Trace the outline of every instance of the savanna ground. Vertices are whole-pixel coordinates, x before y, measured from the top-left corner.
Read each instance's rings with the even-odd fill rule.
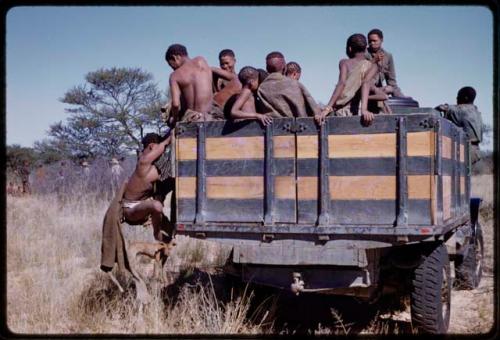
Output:
[[[110,333],[209,334],[308,334],[322,335],[339,334],[400,334],[412,332],[408,301],[382,300],[372,305],[360,304],[353,299],[342,297],[307,295],[294,296],[274,290],[244,285],[229,279],[220,270],[228,250],[206,241],[178,237],[178,244],[167,262],[168,283],[163,285],[149,279],[148,284],[154,300],[142,309],[136,304],[133,283],[127,276],[117,276],[127,292],[121,294],[105,274],[99,269],[102,220],[111,195],[101,193],[80,194],[60,193],[7,198],[7,325],[12,332],[25,334]],[[493,180],[491,174],[472,177],[473,194],[481,196],[484,200],[480,216],[484,234],[485,246],[483,279],[478,289],[468,291],[453,289],[450,333],[485,334],[493,327],[494,294],[493,267],[494,263],[493,230]],[[125,225],[124,229],[127,239],[153,240],[151,229]],[[151,278],[152,262],[143,259],[141,273]]]

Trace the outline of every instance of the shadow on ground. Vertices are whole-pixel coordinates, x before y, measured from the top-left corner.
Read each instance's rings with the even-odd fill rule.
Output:
[[[267,312],[267,320],[272,319],[267,328],[263,327],[267,333],[278,334],[357,334],[361,333],[390,334],[412,334],[411,323],[405,320],[395,320],[390,318],[390,314],[407,309],[402,299],[389,296],[382,297],[377,303],[371,304],[360,302],[352,297],[314,294],[301,294],[297,296],[289,292],[277,289],[244,283],[233,277],[222,272],[209,273],[195,268],[181,271],[171,283],[162,290],[162,297],[171,303],[175,303],[180,292],[186,284],[194,287],[198,284],[213,290],[218,300],[223,303],[229,302],[232,297],[253,294],[248,314],[249,320],[262,320],[263,314]]]

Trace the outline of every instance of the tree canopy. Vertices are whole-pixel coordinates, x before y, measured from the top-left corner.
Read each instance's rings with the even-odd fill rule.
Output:
[[[160,107],[166,100],[165,96],[159,90],[151,74],[138,68],[114,68],[102,69],[88,73],[85,77],[85,83],[74,87],[66,92],[60,101],[69,105],[65,110],[70,115],[66,122],[58,122],[50,126],[48,133],[49,139],[35,143],[35,148],[38,152],[54,154],[55,152],[68,157],[122,156],[134,150],[141,148],[141,139],[148,130],[164,134],[166,125],[161,118]]]

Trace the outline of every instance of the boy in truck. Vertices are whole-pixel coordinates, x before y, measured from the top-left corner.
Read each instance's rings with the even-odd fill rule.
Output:
[[[285,75],[290,78],[295,80],[299,81],[301,76],[301,68],[299,64],[297,62],[291,61],[292,62],[288,62],[286,66],[286,70]]]
[[[444,113],[444,117],[463,129],[467,137],[471,144],[471,164],[477,163],[480,159],[480,154],[479,145],[482,140],[482,120],[481,115],[474,103],[476,92],[474,88],[468,86],[460,89],[457,94],[457,105],[442,104],[436,107],[436,110]]]
[[[250,66],[243,67],[237,76],[243,87],[234,104],[231,110],[231,118],[237,120],[257,120],[265,126],[272,123],[272,118],[264,114],[257,113],[255,103],[255,95],[259,86],[259,72],[254,68]]]
[[[377,65],[365,59],[365,54],[367,46],[367,41],[364,35],[360,34],[353,34],[347,39],[346,48],[346,52],[349,58],[340,60],[339,65],[340,72],[338,82],[327,105],[323,109],[315,118],[318,124],[323,124],[326,116],[332,113],[336,116],[349,116],[361,114],[364,125],[370,125],[375,117],[372,112],[368,111],[368,102],[370,89],[372,82],[378,71]]]

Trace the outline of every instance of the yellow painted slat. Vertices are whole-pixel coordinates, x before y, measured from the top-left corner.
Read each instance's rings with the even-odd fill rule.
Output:
[[[196,160],[197,158],[197,142],[196,138],[180,138],[178,139],[177,140],[177,160]]]
[[[295,176],[276,176],[274,184],[274,194],[277,199],[290,199],[294,200],[296,197]]]
[[[251,137],[234,137],[212,138],[206,138],[206,159],[212,160],[221,159],[264,159],[264,137],[260,136],[255,136]]]
[[[260,176],[247,176],[235,177],[215,176],[213,177],[207,177],[206,182],[207,198],[212,199],[262,199],[264,196],[264,178]]]
[[[329,176],[329,182],[330,196],[332,200],[371,200],[396,199],[396,176]]]
[[[369,157],[373,158],[380,157],[396,157],[396,133],[382,133],[380,134],[370,134],[348,135],[328,135],[329,151],[329,158],[360,158]]]
[[[276,158],[295,158],[295,136],[273,136],[273,156]]]
[[[408,156],[433,156],[435,152],[435,133],[432,131],[424,131],[422,132],[411,132],[407,134],[407,152]]]
[[[176,196],[179,198],[195,198],[196,196],[196,177],[177,177],[177,191]]]
[[[444,158],[451,159],[452,157],[452,139],[446,136],[442,136],[442,157]]]

